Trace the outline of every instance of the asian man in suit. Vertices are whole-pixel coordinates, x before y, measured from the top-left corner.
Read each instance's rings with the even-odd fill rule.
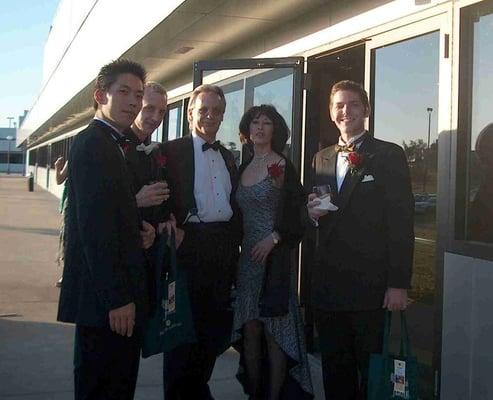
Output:
[[[75,139],[69,156],[68,171],[67,247],[58,312],[58,321],[75,323],[74,372],[75,399],[133,399],[140,357],[141,328],[147,312],[147,283],[142,248],[148,248],[154,239],[154,229],[148,223],[139,220],[135,196],[132,190],[122,146],[125,142],[123,132],[131,125],[141,108],[146,73],[142,66],[129,60],[117,60],[102,67],[98,75],[94,92],[94,107],[96,111],[94,119]]]
[[[360,84],[350,81],[340,81],[332,87],[329,100],[330,116],[340,132],[339,143],[317,152],[313,161],[313,185],[330,185],[332,189],[332,201],[338,208],[337,212],[319,209],[320,202],[314,193],[309,195],[308,212],[312,219],[318,222],[319,240],[312,276],[311,300],[320,341],[325,392],[326,400],[366,400],[369,357],[371,353],[381,352],[385,310],[404,310],[408,304],[407,290],[410,286],[414,244],[413,219],[414,205],[409,170],[403,149],[397,145],[376,139],[366,131],[364,125],[370,111],[368,96]]]

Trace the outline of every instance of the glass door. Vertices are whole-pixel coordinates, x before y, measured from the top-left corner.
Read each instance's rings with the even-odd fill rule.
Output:
[[[217,137],[234,154],[238,165],[242,160],[242,145],[240,141],[238,126],[241,118],[245,111],[254,105],[267,104],[273,105],[285,119],[291,132],[285,152],[298,169],[301,163],[301,122],[302,84],[304,61],[303,57],[291,57],[289,58],[253,59],[219,60],[199,61],[194,64],[194,88],[204,83],[215,84],[221,87],[224,91],[227,105],[223,121]]]
[[[439,260],[439,242],[437,212],[440,202],[438,198],[439,173],[438,168],[440,145],[439,134],[447,129],[440,122],[447,111],[438,94],[448,86],[443,72],[449,62],[447,27],[443,16],[436,16],[372,38],[366,47],[366,87],[370,94],[372,109],[369,129],[376,138],[396,143],[404,149],[410,170],[415,204],[415,246],[412,285],[409,295],[412,302],[406,312],[414,352],[419,362],[420,387],[419,394],[422,400],[438,397],[438,377],[440,350],[440,320],[442,292],[441,288],[442,264]]]

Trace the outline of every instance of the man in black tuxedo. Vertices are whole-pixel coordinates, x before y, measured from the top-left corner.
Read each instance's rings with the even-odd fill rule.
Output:
[[[75,399],[133,399],[139,362],[141,337],[140,328],[147,312],[147,286],[142,247],[149,247],[154,239],[154,230],[148,223],[139,221],[135,196],[132,190],[121,144],[125,142],[123,132],[134,120],[141,109],[145,71],[139,64],[126,60],[118,60],[102,67],[97,78],[94,96],[95,117],[88,127],[77,135],[70,153],[68,168],[67,248],[58,312],[58,321],[75,323],[74,373]]]
[[[141,110],[129,129],[124,132],[129,141],[129,146],[126,153],[127,164],[129,168],[138,206],[142,213],[145,220],[154,224],[157,221],[151,221],[156,217],[155,207],[161,205],[169,196],[168,184],[164,181],[159,181],[160,153],[158,143],[151,143],[151,135],[159,126],[162,122],[167,110],[167,93],[163,86],[156,82],[147,82],[144,87],[143,105]]]
[[[166,400],[181,399],[207,400],[212,398],[208,385],[217,356],[228,347],[231,333],[232,317],[230,306],[230,290],[235,275],[239,246],[238,212],[234,199],[238,178],[233,154],[224,148],[216,139],[226,106],[224,94],[221,88],[211,85],[202,85],[195,89],[190,99],[187,113],[192,135],[165,143],[164,152],[167,158],[168,175],[171,193],[170,208],[176,219],[178,248],[177,255],[179,268],[184,268],[187,273],[189,293],[197,343],[181,346],[165,355],[164,382]]]
[[[410,286],[414,243],[413,220],[414,205],[409,170],[404,152],[398,145],[376,139],[365,131],[364,123],[370,112],[368,97],[361,85],[351,81],[342,81],[333,85],[329,101],[330,115],[340,132],[339,143],[319,151],[313,159],[313,185],[330,185],[332,189],[332,202],[338,207],[338,211],[329,211],[318,208],[321,204],[314,193],[309,195],[308,212],[312,219],[318,222],[319,240],[312,277],[312,302],[321,348],[325,395],[329,400],[355,400],[366,399],[369,357],[371,353],[381,352],[385,310],[404,310],[408,304],[407,290]]]
[[[127,139],[125,156],[133,190],[136,194],[137,206],[142,219],[151,224],[157,231],[159,224],[168,219],[166,211],[167,205],[166,201],[169,197],[168,185],[162,172],[165,167],[158,143],[151,143],[151,135],[161,124],[167,110],[167,94],[163,86],[156,82],[147,82],[144,87],[144,93],[141,110],[129,129],[124,132]],[[155,291],[155,262],[154,257],[158,241],[156,240],[151,248],[146,250],[146,258],[149,293],[149,307],[151,314],[156,304]]]

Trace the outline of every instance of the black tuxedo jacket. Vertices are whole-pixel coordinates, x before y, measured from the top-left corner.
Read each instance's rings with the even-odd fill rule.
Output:
[[[125,156],[128,171],[130,175],[132,189],[134,193],[138,193],[144,185],[148,185],[163,178],[159,173],[159,166],[156,159],[160,154],[160,150],[156,148],[149,155],[142,151],[137,151],[136,148],[141,142],[132,130],[128,129],[125,133],[128,142],[126,147]],[[156,228],[159,222],[163,222],[166,218],[162,217],[166,213],[167,201],[158,206],[142,207],[138,209],[141,219],[151,224]],[[147,140],[145,144],[150,144],[150,140]]]
[[[95,119],[88,127],[77,135],[70,152],[68,168],[68,201],[66,226],[67,246],[57,320],[89,326],[108,326],[108,311],[132,302],[136,303],[137,323],[141,323],[147,311],[147,285],[139,229],[139,222],[135,198],[130,182],[123,154],[117,143],[111,135],[116,133],[110,127]]]
[[[382,307],[384,294],[388,287],[399,288],[410,288],[414,246],[414,232],[413,228],[414,206],[409,170],[404,152],[398,145],[376,139],[368,135],[357,150],[363,157],[363,163],[354,173],[348,172],[340,189],[337,193],[336,172],[337,155],[334,145],[324,149],[315,155],[313,162],[313,181],[315,185],[330,184],[334,192],[333,201],[340,209],[330,213],[319,220],[319,243],[312,278],[312,299],[314,307],[327,311],[376,309]]]
[[[168,181],[171,192],[170,201],[170,210],[175,216],[177,221],[177,225],[180,226],[185,222],[187,215],[196,209],[196,202],[194,196],[194,179],[195,173],[193,140],[191,135],[168,142],[164,143],[162,152],[167,157]],[[238,172],[233,154],[221,145],[219,151],[220,151],[230,175],[232,189],[230,198],[230,202],[233,212],[233,216],[230,221],[233,225],[235,233],[240,231],[239,210],[235,199],[235,195],[238,184]],[[238,235],[238,244],[240,243],[240,239]]]

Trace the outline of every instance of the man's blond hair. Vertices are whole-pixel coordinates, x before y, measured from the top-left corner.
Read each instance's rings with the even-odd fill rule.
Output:
[[[151,90],[151,91],[162,95],[166,97],[167,98],[168,97],[167,92],[163,86],[159,83],[158,82],[150,81],[151,82],[147,82],[144,87],[144,90]]]

